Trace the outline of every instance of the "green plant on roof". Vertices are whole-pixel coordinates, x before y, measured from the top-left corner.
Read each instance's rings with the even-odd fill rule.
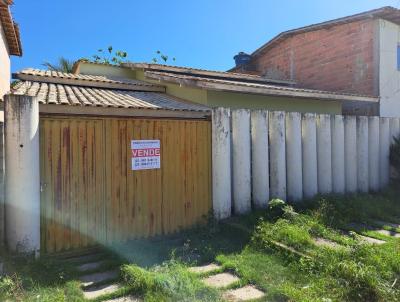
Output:
[[[74,61],[68,59],[64,57],[60,57],[56,63],[54,64],[47,61],[41,64],[46,67],[48,70],[61,72],[68,73],[72,73],[73,71],[73,69]]]
[[[126,51],[118,50],[114,50],[113,46],[109,45],[106,50],[102,49],[98,49],[96,53],[89,58],[84,58],[80,59],[80,61],[84,61],[97,63],[115,65],[119,65],[127,61],[128,54]]]
[[[156,58],[155,56],[152,60],[153,63],[159,63],[166,64],[168,62],[169,58],[169,56],[165,54],[164,54],[159,50],[157,50],[156,53]],[[174,57],[173,56],[172,61],[176,61],[176,58]]]

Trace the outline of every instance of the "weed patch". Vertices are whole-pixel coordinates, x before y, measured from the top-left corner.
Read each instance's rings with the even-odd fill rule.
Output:
[[[143,295],[146,301],[219,301],[219,295],[218,291],[207,287],[200,281],[198,277],[188,271],[187,267],[181,263],[172,260],[161,265],[148,270],[139,267],[135,265],[125,265],[122,269],[123,276],[127,286],[135,293],[139,293]]]

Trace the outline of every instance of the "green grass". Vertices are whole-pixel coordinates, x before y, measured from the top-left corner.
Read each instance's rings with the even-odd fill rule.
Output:
[[[182,263],[175,261],[170,261],[158,266],[156,266],[148,271],[133,264],[129,265],[125,265],[122,269],[125,281],[135,294],[141,294],[146,301],[218,301],[220,298],[219,292],[204,285],[197,276],[187,270],[187,266]]]
[[[252,284],[266,292],[266,301],[400,301],[400,267],[400,240],[380,234],[373,230],[358,230],[359,233],[388,241],[384,245],[374,246],[363,243],[354,232],[343,232],[350,223],[370,223],[375,220],[400,223],[400,202],[397,197],[399,192],[393,189],[378,195],[362,195],[341,197],[333,196],[320,197],[291,207],[279,201],[273,201],[268,210],[255,212],[247,216],[235,217],[222,223],[211,222],[205,227],[200,227],[167,237],[148,240],[138,240],[110,247],[106,262],[99,270],[121,267],[122,288],[115,293],[96,299],[98,301],[129,294],[140,296],[146,301],[217,301],[221,299],[221,291],[206,287],[201,281],[201,277],[188,271],[188,266],[216,262],[222,265],[223,270],[233,272],[241,278],[239,285]],[[37,260],[8,257],[7,262],[11,276],[0,279],[0,300],[23,301],[84,301],[77,279],[79,274],[72,264],[55,258]],[[316,245],[315,238],[322,238],[335,242],[343,248],[334,249]],[[284,249],[277,246],[277,242],[290,248]],[[290,249],[300,252],[294,254]]]

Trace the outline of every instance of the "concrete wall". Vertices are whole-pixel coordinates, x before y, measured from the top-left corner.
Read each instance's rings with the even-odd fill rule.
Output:
[[[10,87],[10,62],[9,53],[8,49],[5,35],[0,21],[0,99],[3,99],[4,94],[9,91]]]
[[[6,169],[5,202],[6,239],[8,248],[11,252],[36,253],[40,250],[40,184],[39,151],[39,105],[37,99],[32,97],[27,96],[7,95],[5,99],[5,165]]]
[[[4,94],[8,92],[10,88],[10,62],[9,53],[5,36],[2,26],[0,21],[0,100],[4,100],[3,99]],[[0,112],[0,245],[4,245],[4,240],[5,224],[4,213],[5,209],[4,204],[4,146],[4,120],[3,107],[1,107]]]
[[[233,211],[239,214],[248,212],[252,203],[253,208],[265,207],[269,199],[279,198],[294,202],[314,197],[316,194],[370,192],[381,190],[388,185],[390,173],[389,158],[390,143],[392,136],[400,134],[400,122],[399,118],[360,117],[322,114],[273,112],[240,110],[234,110],[233,118],[226,109],[218,108],[213,110],[213,174],[214,212],[217,218],[226,218],[230,215],[232,207],[238,210]],[[251,188],[253,188],[253,203],[249,201]],[[253,168],[251,169],[250,153],[252,154]],[[229,152],[232,144],[233,153]],[[231,187],[234,192],[232,200]],[[232,134],[229,128],[232,123]],[[249,121],[251,116],[251,128]]]
[[[380,104],[380,115],[386,117],[400,117],[400,71],[397,70],[397,48],[400,44],[400,26],[385,20],[379,20],[379,35],[380,39],[379,50],[379,86],[381,99]]]

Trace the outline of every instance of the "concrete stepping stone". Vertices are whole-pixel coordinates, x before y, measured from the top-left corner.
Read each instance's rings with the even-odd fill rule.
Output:
[[[266,294],[253,286],[249,285],[236,289],[228,290],[223,294],[223,298],[228,301],[233,302],[246,301],[259,299],[264,297],[265,295]]]
[[[112,271],[108,271],[90,274],[82,276],[78,279],[80,280],[83,287],[88,287],[96,284],[97,283],[103,282],[111,280],[118,278],[120,272],[113,270]]]
[[[96,262],[91,262],[82,264],[77,267],[77,270],[80,272],[82,272],[94,270],[99,268],[104,262],[105,261],[98,261]]]
[[[142,302],[142,299],[136,297],[130,296],[125,296],[127,297],[122,297],[116,298],[109,300],[103,301],[106,302]]]
[[[221,273],[219,274],[213,275],[203,279],[203,282],[208,286],[216,288],[224,288],[229,286],[239,281],[240,279],[236,276],[232,274],[228,273]]]
[[[109,285],[104,285],[96,287],[93,287],[84,291],[84,295],[85,299],[94,299],[104,295],[116,292],[120,287],[118,284],[113,284]]]
[[[326,240],[328,239],[317,237],[319,238],[314,238],[314,243],[318,246],[332,248],[339,248],[340,246],[339,244],[330,240]]]
[[[374,223],[382,227],[385,226],[386,226],[396,229],[400,229],[400,224],[393,223],[377,220],[375,220]]]
[[[370,237],[359,235],[360,239],[365,242],[371,244],[375,244],[380,245],[385,243],[387,242],[379,239],[378,239]]]
[[[394,232],[395,231],[381,230],[377,230],[376,232],[378,233],[389,237],[400,238],[400,233]]]
[[[198,274],[204,274],[208,273],[221,269],[222,267],[216,264],[209,264],[207,265],[194,267],[190,267],[189,270],[191,272]]]

